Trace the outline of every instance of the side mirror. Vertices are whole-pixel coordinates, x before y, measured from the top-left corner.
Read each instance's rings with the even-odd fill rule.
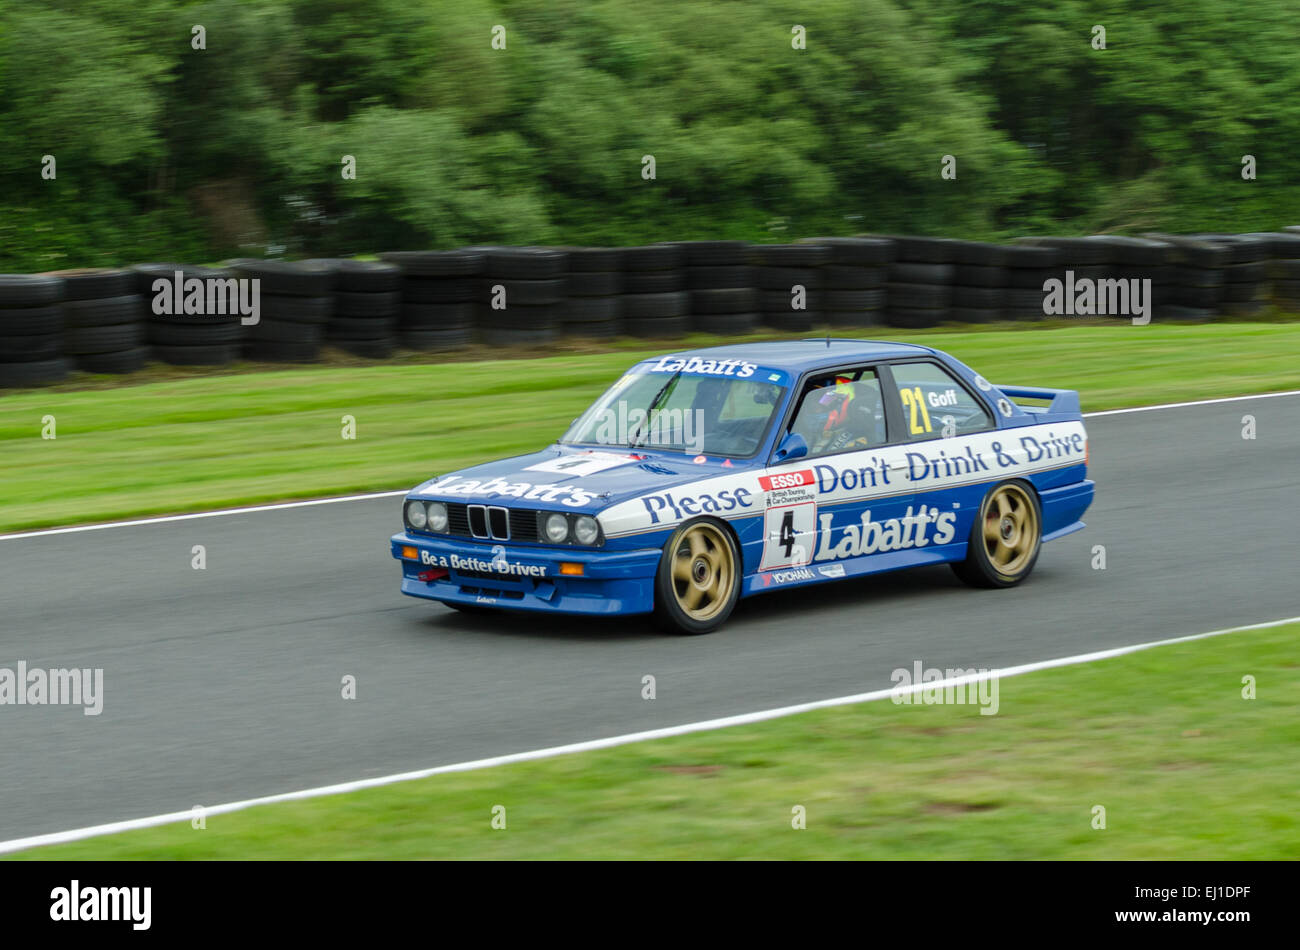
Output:
[[[807,456],[809,451],[808,445],[805,439],[800,433],[790,432],[783,437],[773,457],[773,462],[778,463],[791,461]]]

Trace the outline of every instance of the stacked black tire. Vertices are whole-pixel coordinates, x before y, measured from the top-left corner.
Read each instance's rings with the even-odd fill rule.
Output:
[[[466,346],[473,341],[481,279],[487,264],[486,254],[480,250],[459,250],[411,252],[392,252],[381,255],[382,259],[400,269],[402,276],[400,287],[401,305],[398,327],[398,342],[404,347],[416,350],[448,349]]]
[[[1272,239],[1272,251],[1269,274],[1271,285],[1272,302],[1280,309],[1289,312],[1300,312],[1300,233],[1280,232],[1267,235]]]
[[[1168,320],[1185,321],[1211,320],[1220,312],[1224,298],[1226,269],[1231,263],[1231,250],[1223,243],[1206,241],[1193,237],[1150,232],[1142,236],[1160,242],[1168,247],[1167,256],[1169,271],[1167,302],[1161,307],[1161,317]]]
[[[1106,261],[1111,255],[1108,247],[1101,241],[1086,237],[1026,237],[1017,239],[1018,243],[1029,246],[1053,249],[1056,255],[1055,271],[1051,276],[1067,284],[1067,273],[1072,274],[1074,281],[1087,280],[1097,281],[1110,276],[1110,266]],[[1037,289],[1039,319],[1044,317],[1042,306],[1045,294],[1040,283]]]
[[[1044,319],[1045,282],[1050,279],[1064,279],[1064,270],[1060,265],[1060,254],[1055,248],[1027,244],[1007,246],[1007,269],[1006,273],[1007,287],[1003,314],[1007,319],[1017,321],[1034,321]]]
[[[1229,252],[1229,261],[1223,272],[1224,279],[1221,311],[1232,316],[1254,316],[1266,308],[1269,289],[1269,261],[1273,252],[1273,241],[1266,236],[1254,234],[1195,234],[1190,237],[1227,247]]]
[[[141,297],[146,338],[153,358],[168,364],[207,366],[226,365],[239,359],[244,330],[238,302],[240,298],[237,288],[233,300],[223,294],[220,306],[214,298],[209,307],[207,289],[209,280],[228,281],[238,279],[231,270],[169,263],[147,263],[132,268],[137,294]],[[203,313],[184,313],[185,284],[192,280],[200,281],[203,288]],[[178,313],[174,289],[178,273],[181,282],[182,304]],[[165,301],[165,295],[171,295],[170,307]],[[223,313],[208,312],[218,309],[227,311]]]
[[[56,272],[48,275],[62,279],[64,285],[63,308],[63,351],[76,368],[92,373],[127,373],[143,368],[148,356],[144,341],[143,321],[145,298],[136,293],[135,278],[131,271],[116,269],[87,269]]]
[[[560,330],[566,336],[591,337],[610,337],[619,335],[622,331],[621,296],[624,284],[623,273],[624,250],[619,248],[573,247],[564,249],[568,254],[567,296],[560,313]]]
[[[317,360],[334,307],[333,291],[337,277],[337,265],[332,261],[272,262],[238,260],[226,263],[238,278],[260,280],[260,318],[258,323],[246,327],[245,353],[252,360],[274,362],[308,362]]]
[[[913,329],[937,326],[950,318],[953,279],[955,270],[951,260],[955,243],[952,239],[897,236],[892,238],[898,251],[889,267],[886,320],[890,326]]]
[[[543,247],[486,247],[486,273],[479,283],[477,310],[480,340],[488,345],[532,345],[551,343],[559,337],[561,316],[567,293],[568,254],[563,249]]]
[[[702,332],[730,335],[746,334],[754,331],[760,323],[757,271],[750,245],[742,241],[691,241],[678,243],[685,253],[687,289],[689,293],[692,328]]]
[[[392,263],[338,259],[329,261],[337,271],[332,314],[327,325],[325,337],[329,344],[357,356],[379,359],[391,356],[397,344],[397,327],[402,304],[402,270]]]
[[[887,301],[888,270],[895,257],[896,247],[891,239],[877,237],[816,237],[800,240],[799,244],[824,248],[830,259],[818,269],[819,299],[824,322],[833,326],[864,327],[882,325]]]
[[[0,389],[41,385],[58,381],[67,375],[70,364],[62,355],[63,314],[60,305],[65,289],[61,278],[43,275],[0,275]]]
[[[1172,274],[1170,259],[1172,245],[1152,239],[1112,235],[1095,235],[1086,239],[1103,247],[1102,256],[1103,278],[1126,281],[1130,292],[1128,313],[1106,314],[1121,319],[1130,319],[1136,316],[1139,299],[1132,296],[1133,281],[1137,281],[1138,293],[1145,295],[1147,287],[1151,293],[1148,300],[1144,295],[1140,302],[1147,317],[1164,319],[1168,317],[1168,308],[1175,305],[1170,281]]]
[[[751,250],[758,267],[759,304],[762,324],[775,329],[796,332],[806,332],[825,322],[823,287],[823,267],[832,262],[833,250],[826,244],[755,245]]]
[[[965,323],[986,323],[998,321],[1007,316],[1010,273],[1010,265],[1013,259],[1013,249],[1007,246],[980,242],[956,241],[951,248],[953,270],[952,279],[950,320]]]
[[[681,246],[670,244],[625,248],[623,254],[624,280],[621,304],[624,331],[631,336],[649,338],[678,336],[690,329],[690,297],[686,290],[685,253]]]

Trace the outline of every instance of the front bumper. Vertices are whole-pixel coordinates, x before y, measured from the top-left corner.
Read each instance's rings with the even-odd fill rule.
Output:
[[[402,532],[391,537],[391,553],[402,565],[401,593],[442,602],[552,613],[600,615],[649,613],[653,608],[654,579],[662,552],[659,548],[610,551],[599,549],[537,547],[429,537]],[[582,564],[582,576],[561,574],[561,564]]]

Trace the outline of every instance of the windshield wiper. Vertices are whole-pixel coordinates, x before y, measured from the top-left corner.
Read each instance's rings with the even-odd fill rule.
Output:
[[[678,380],[681,374],[680,369],[665,383],[655,395],[646,411],[645,419],[638,426],[635,435],[630,438],[628,448],[634,448],[640,447],[641,428],[648,424],[651,416],[670,389]]]

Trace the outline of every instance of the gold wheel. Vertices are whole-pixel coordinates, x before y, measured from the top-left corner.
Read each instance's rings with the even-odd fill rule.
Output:
[[[999,573],[1009,576],[1016,576],[1032,561],[1039,543],[1039,529],[1037,509],[1024,488],[1014,482],[999,487],[989,499],[985,509],[982,538],[989,561]]]
[[[671,569],[671,584],[678,605],[689,618],[697,622],[706,622],[712,619],[727,606],[733,586],[735,568],[729,543],[719,527],[705,521],[688,529],[680,538],[673,553]]]

